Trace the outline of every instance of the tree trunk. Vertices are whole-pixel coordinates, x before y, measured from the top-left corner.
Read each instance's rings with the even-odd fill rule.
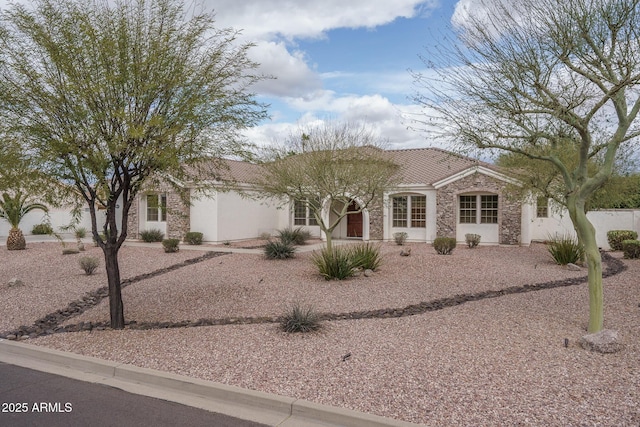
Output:
[[[595,233],[595,229],[587,217],[584,208],[584,201],[577,200],[569,196],[568,205],[569,213],[578,236],[579,242],[583,245],[588,269],[589,309],[589,314],[588,333],[595,333],[603,330],[603,305],[602,260],[596,241]]]
[[[112,246],[109,241],[103,248],[108,281],[110,310],[110,325],[112,329],[123,329],[125,325],[123,306],[121,291],[121,285],[118,258],[118,248]]]

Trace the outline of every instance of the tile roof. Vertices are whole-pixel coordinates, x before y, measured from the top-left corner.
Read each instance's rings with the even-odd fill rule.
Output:
[[[414,149],[387,150],[387,152],[395,161],[403,167],[402,172],[403,177],[401,181],[404,184],[411,184],[430,185],[471,167],[481,165],[493,169],[497,169],[494,165],[437,148],[418,148]]]
[[[402,149],[385,151],[395,162],[401,165],[401,172],[403,176],[402,183],[407,184],[430,185],[472,167],[480,165],[498,171],[499,169],[494,165],[437,148],[418,148],[414,149]],[[220,176],[224,179],[242,183],[253,183],[261,174],[261,166],[248,162],[224,159],[224,163],[228,166],[227,170],[219,169]]]

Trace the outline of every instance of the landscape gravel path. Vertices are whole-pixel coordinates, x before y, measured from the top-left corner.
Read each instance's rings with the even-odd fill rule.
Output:
[[[148,330],[96,331],[57,334],[25,341],[37,345],[318,402],[427,425],[628,426],[640,425],[640,262],[623,260],[628,270],[605,279],[605,327],[618,330],[625,350],[605,355],[584,351],[576,342],[585,333],[588,316],[587,284],[489,298],[414,316],[384,319],[365,319],[324,322],[321,332],[303,335],[282,333],[277,324],[235,325]],[[312,304],[318,311],[334,313],[404,306],[457,295],[585,276],[585,271],[570,271],[552,263],[544,246],[457,248],[451,256],[438,256],[430,245],[413,244],[411,257],[399,257],[400,247],[383,244],[384,263],[372,277],[361,276],[342,282],[324,280],[316,274],[306,252],[291,260],[270,261],[257,254],[228,254],[132,284],[124,289],[125,319],[139,322],[178,321],[237,316],[279,316],[294,303]],[[85,277],[73,256],[61,256],[59,245],[29,243],[29,249],[19,254],[0,249],[0,298],[3,302],[0,331],[17,327],[65,305],[107,282],[105,272]],[[197,250],[165,255],[160,248],[124,248],[121,253],[123,279],[201,255]],[[107,300],[68,323],[108,321]],[[24,286],[10,288],[5,284],[11,276],[22,279]],[[94,247],[88,253],[99,256]]]

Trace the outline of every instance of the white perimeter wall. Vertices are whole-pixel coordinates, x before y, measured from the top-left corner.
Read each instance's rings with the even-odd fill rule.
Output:
[[[71,208],[50,208],[48,215],[40,210],[35,210],[28,213],[22,220],[19,226],[25,235],[30,235],[33,227],[35,225],[47,222],[51,224],[55,232],[60,232],[60,228],[69,225],[72,219]],[[85,227],[89,233],[91,229],[91,223],[88,208],[83,208],[81,221],[78,227]],[[0,236],[7,236],[11,227],[6,220],[0,218]]]
[[[589,212],[587,216],[594,226],[596,230],[596,238],[598,246],[606,250],[610,249],[607,239],[607,232],[611,230],[633,230],[640,233],[640,210],[626,209],[614,209],[612,210],[602,210]],[[576,234],[569,216],[568,212],[565,210],[559,213],[551,213],[550,218],[535,218],[535,215],[531,215],[530,230],[529,230],[532,240],[545,240],[556,234],[561,235],[566,233],[576,236]]]
[[[193,200],[191,208],[191,231],[203,232],[203,240],[213,242],[221,242],[257,238],[263,233],[274,234],[277,229],[285,227],[288,219],[288,213],[286,209],[279,209],[278,204],[274,201],[269,202],[245,197],[234,191],[215,192],[209,196]]]

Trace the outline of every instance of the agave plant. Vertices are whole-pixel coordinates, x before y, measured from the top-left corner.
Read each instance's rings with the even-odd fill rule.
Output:
[[[26,242],[23,233],[19,228],[19,224],[26,214],[33,210],[42,210],[48,213],[48,208],[44,205],[40,203],[27,203],[28,196],[18,192],[13,197],[4,192],[0,200],[0,218],[7,220],[11,226],[6,245],[8,250],[21,250],[26,248]]]

